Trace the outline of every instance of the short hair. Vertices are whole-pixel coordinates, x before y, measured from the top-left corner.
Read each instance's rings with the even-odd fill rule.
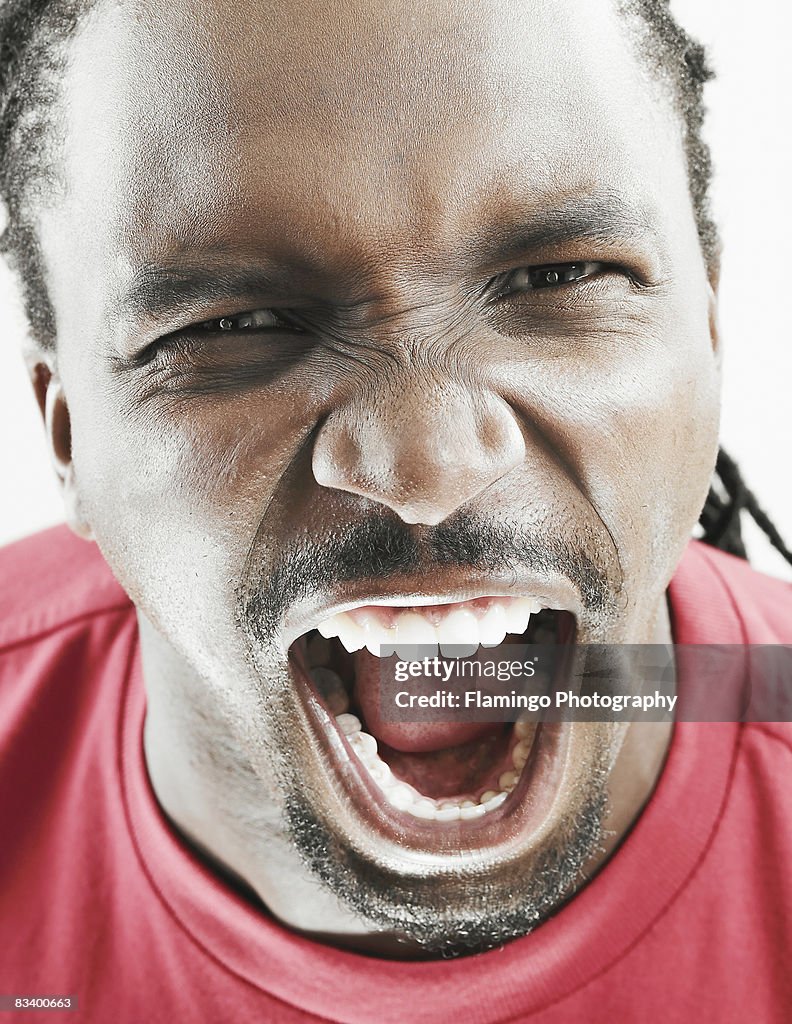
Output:
[[[74,32],[81,16],[88,7],[88,0],[0,0],[0,200],[5,208],[5,224],[0,240],[0,250],[19,279],[25,311],[33,338],[43,348],[53,348],[55,340],[54,316],[47,292],[40,250],[33,226],[32,205],[46,194],[46,185],[54,185],[52,145],[53,126],[51,117],[65,69],[65,44]]]

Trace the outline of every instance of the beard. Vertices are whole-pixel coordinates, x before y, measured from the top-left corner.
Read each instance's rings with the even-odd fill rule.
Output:
[[[519,562],[572,579],[593,622],[607,620],[621,589],[621,572],[615,552],[598,546],[594,537],[578,543],[560,537],[538,536],[460,516],[422,532],[420,540],[402,524],[388,518],[373,518],[321,544],[301,541],[266,559],[264,529],[252,546],[244,584],[238,591],[238,622],[247,639],[249,657],[261,684],[269,734],[267,771],[278,780],[286,841],[315,880],[343,906],[374,930],[416,945],[429,956],[451,957],[490,950],[525,935],[559,909],[579,884],[582,870],[601,848],[612,754],[607,729],[579,724],[574,728],[590,730],[584,765],[578,765],[574,787],[565,799],[565,813],[541,839],[529,845],[514,836],[507,858],[482,855],[473,860],[451,850],[441,859],[405,850],[405,857],[373,855],[371,849],[354,841],[302,775],[303,762],[295,746],[296,724],[294,687],[276,639],[283,615],[293,603],[343,581],[394,578],[415,572],[430,575],[434,567],[449,565],[494,572]]]
[[[591,768],[588,786],[580,798],[579,805],[567,818],[562,832],[553,835],[547,844],[511,868],[506,878],[491,874],[466,872],[462,863],[450,865],[445,875],[435,872],[425,878],[404,875],[371,863],[341,841],[331,824],[322,819],[299,791],[290,793],[285,804],[288,834],[305,867],[325,888],[363,920],[382,932],[410,940],[430,956],[449,958],[491,950],[517,938],[523,937],[557,911],[578,886],[583,868],[600,848],[607,807],[606,785],[611,754],[603,746]]]

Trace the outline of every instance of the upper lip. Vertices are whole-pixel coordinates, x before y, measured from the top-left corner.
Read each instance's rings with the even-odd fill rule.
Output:
[[[367,580],[359,584],[340,583],[337,595],[320,594],[301,602],[286,613],[281,628],[282,643],[285,651],[301,636],[313,629],[321,622],[335,615],[359,606],[375,604],[400,606],[457,603],[484,597],[533,597],[545,607],[560,609],[573,613],[579,620],[583,611],[583,604],[579,593],[570,581],[562,577],[551,578],[528,572],[514,572],[508,577],[486,576],[466,570],[467,579],[460,577],[440,590],[432,579],[413,578],[409,581],[401,580],[398,588],[388,578]]]

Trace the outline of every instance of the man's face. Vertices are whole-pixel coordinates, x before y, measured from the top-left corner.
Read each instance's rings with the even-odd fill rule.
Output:
[[[382,607],[502,599],[412,614],[411,623],[437,625],[453,613],[477,617],[496,604],[511,616],[520,596],[569,613],[548,615],[551,630],[574,621],[577,641],[646,642],[657,636],[665,589],[704,499],[717,443],[717,385],[708,282],[697,239],[678,120],[635,57],[624,26],[609,2],[559,3],[239,3],[186,0],[180,4],[99,4],[73,45],[64,90],[63,193],[42,214],[39,227],[58,327],[57,371],[70,417],[72,463],[66,483],[77,524],[91,531],[153,632],[150,680],[176,707],[184,757],[220,808],[218,830],[235,830],[239,858],[272,908],[283,911],[283,881],[310,868],[333,898],[388,930],[439,946],[466,929],[483,946],[524,929],[558,900],[594,847],[610,771],[624,736],[605,724],[539,729],[522,780],[505,802],[483,816],[421,817],[389,803],[328,713],[348,702],[380,740],[380,753],[436,807],[464,792],[476,797],[517,741],[512,730],[446,736],[443,754],[375,726],[373,654],[348,655],[337,638],[323,652],[312,630],[341,611],[376,639],[399,615]],[[329,660],[343,691],[323,694],[309,678],[316,659]],[[508,924],[498,933],[487,907]]]

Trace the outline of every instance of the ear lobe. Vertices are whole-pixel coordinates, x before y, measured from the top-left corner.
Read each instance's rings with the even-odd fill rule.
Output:
[[[46,364],[40,363],[32,368],[31,375],[36,399],[44,419],[46,439],[51,461],[61,486],[67,523],[76,534],[87,540],[93,540],[92,530],[82,513],[72,457],[71,426],[69,410],[62,384],[56,371]]]
[[[69,413],[62,386],[57,376],[48,373],[43,400],[43,412],[48,446],[52,463],[58,477],[63,485],[71,472],[71,429]]]

